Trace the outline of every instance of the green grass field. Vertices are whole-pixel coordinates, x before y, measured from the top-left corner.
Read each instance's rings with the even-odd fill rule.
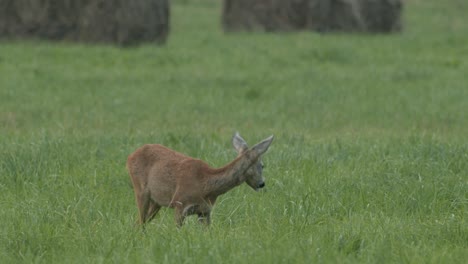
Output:
[[[5,263],[465,263],[468,258],[468,33],[468,2],[460,0],[439,1],[407,0],[404,17],[405,29],[401,34],[383,35],[316,34],[308,32],[280,34],[223,34],[220,27],[220,1],[173,1],[171,34],[167,45],[161,47],[150,45],[127,49],[79,44],[27,41],[1,42],[0,48],[0,262]],[[220,197],[212,213],[212,225],[204,230],[192,216],[180,230],[175,227],[172,210],[164,208],[143,233],[136,225],[137,212],[130,180],[125,168],[126,157],[144,143],[159,143],[203,160],[216,167],[224,165],[236,156],[229,139],[238,130],[251,145],[273,133],[277,137],[264,158],[267,189],[255,193],[245,184]]]

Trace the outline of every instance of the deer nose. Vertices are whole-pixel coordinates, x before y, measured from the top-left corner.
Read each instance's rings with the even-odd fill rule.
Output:
[[[265,183],[263,182],[261,182],[258,186],[258,188],[262,188],[265,187]]]

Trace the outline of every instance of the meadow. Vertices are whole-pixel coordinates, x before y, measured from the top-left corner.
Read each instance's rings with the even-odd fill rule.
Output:
[[[37,41],[0,41],[0,262],[5,263],[465,263],[468,258],[468,33],[468,2],[460,0],[408,0],[404,9],[404,32],[390,35],[293,33],[272,34],[258,33],[223,34],[220,25],[220,1],[208,0],[173,1],[170,38],[165,46],[146,45],[124,49],[109,46]],[[234,131],[239,131],[251,145],[274,133],[276,139],[264,157],[266,188],[257,193],[244,184],[220,197],[213,210],[211,227],[203,229],[192,216],[180,230],[175,226],[172,209],[163,209],[143,232],[137,225],[137,209],[130,180],[125,167],[126,157],[144,143],[159,143],[219,167],[236,157],[230,141]]]

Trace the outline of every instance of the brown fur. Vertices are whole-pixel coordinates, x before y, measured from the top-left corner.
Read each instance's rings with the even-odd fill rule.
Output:
[[[242,138],[237,133],[233,139],[233,143],[239,153],[238,157],[227,165],[220,168],[212,168],[202,160],[192,158],[158,144],[148,144],[139,148],[127,158],[127,166],[133,184],[141,225],[153,219],[161,207],[175,208],[175,219],[178,226],[182,225],[185,217],[192,214],[197,214],[201,223],[209,224],[211,208],[215,204],[217,197],[246,181],[252,188],[257,189],[264,186],[261,170],[255,170],[253,165],[261,163],[260,156],[265,153],[274,138],[269,137],[249,150]]]

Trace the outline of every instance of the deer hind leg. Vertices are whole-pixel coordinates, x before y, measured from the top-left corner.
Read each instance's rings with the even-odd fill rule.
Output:
[[[150,199],[150,203],[146,216],[146,221],[148,222],[152,220],[159,211],[161,208],[161,206],[153,201],[151,200]]]
[[[138,205],[140,220],[140,224],[145,224],[147,220],[147,214],[149,210],[150,204],[150,193],[147,191],[143,191],[139,193],[136,193],[137,207]]]

